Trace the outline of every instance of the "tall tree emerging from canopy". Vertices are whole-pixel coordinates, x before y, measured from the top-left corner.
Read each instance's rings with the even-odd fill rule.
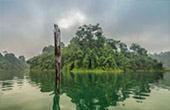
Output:
[[[120,43],[120,40],[116,41],[118,40],[111,39],[107,39],[106,42],[109,46],[110,45],[113,50],[117,51],[119,43]]]
[[[102,28],[98,25],[100,24],[93,25],[89,24],[91,25],[84,25],[78,28],[75,37],[74,36],[70,42],[70,45],[68,45],[69,51],[68,49],[66,53],[65,51],[66,49],[67,48],[63,49],[63,60],[66,59],[63,63],[64,65],[68,65],[69,64],[69,68],[75,68],[96,69],[108,69],[117,68],[117,66],[114,57],[114,52],[110,46],[108,45],[106,45],[106,38],[103,34]],[[73,53],[68,53],[71,49]],[[70,57],[66,57],[66,56],[68,56]],[[69,61],[70,63],[68,63]],[[66,54],[67,52],[67,55]]]
[[[103,47],[105,43],[106,40],[103,34],[103,32],[101,28],[100,26],[99,28],[99,24],[95,24],[97,25],[84,25],[78,28],[77,33],[76,31],[76,36],[69,42],[72,43],[76,43],[80,45],[80,46],[87,47],[87,46],[92,49],[92,48],[97,47]]]
[[[147,50],[140,46],[140,45],[134,43],[133,42],[130,48],[130,49],[134,51],[135,54],[143,55],[147,56]]]

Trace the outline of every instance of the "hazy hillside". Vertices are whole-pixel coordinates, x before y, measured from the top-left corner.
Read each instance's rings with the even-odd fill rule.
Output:
[[[162,52],[158,54],[157,53],[153,54],[150,54],[151,57],[154,58],[163,63],[163,65],[166,69],[170,69],[170,51],[166,51],[168,52]]]
[[[18,70],[26,68],[28,68],[28,66],[25,61],[25,57],[23,56],[19,56],[18,58],[12,53],[7,53],[3,56],[0,52],[0,70]]]

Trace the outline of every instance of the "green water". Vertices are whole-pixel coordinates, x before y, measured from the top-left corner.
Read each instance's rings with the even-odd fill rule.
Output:
[[[0,110],[170,110],[170,73],[102,73],[104,74],[99,73],[93,74],[88,73],[78,74],[68,73],[62,74],[62,80],[61,84],[60,93],[58,94],[54,92],[55,85],[54,82],[54,72],[28,72],[0,71]]]

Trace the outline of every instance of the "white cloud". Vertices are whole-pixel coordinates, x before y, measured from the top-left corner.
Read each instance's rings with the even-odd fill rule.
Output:
[[[76,10],[72,10],[72,11],[67,12],[62,16],[65,16],[61,18],[58,22],[59,26],[62,28],[66,29],[71,27],[77,24],[81,24],[85,22],[86,18],[84,14]]]

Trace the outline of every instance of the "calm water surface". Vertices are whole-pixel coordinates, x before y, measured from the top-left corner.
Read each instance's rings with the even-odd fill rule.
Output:
[[[28,72],[0,71],[0,110],[170,110],[170,73],[102,73],[104,74],[98,73],[94,74],[86,73],[81,74],[77,73],[63,73],[62,78],[60,93],[53,92],[55,87],[54,80],[54,72]]]

